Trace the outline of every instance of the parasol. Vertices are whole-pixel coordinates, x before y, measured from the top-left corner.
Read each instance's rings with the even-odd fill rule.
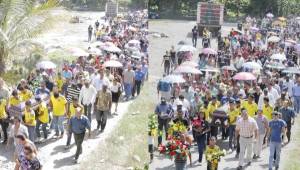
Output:
[[[199,65],[195,62],[191,61],[186,61],[182,63],[181,62],[181,66],[188,66],[192,67],[196,67]]]
[[[276,60],[283,61],[287,59],[285,55],[286,54],[282,54],[276,53],[278,54],[273,54],[270,58],[274,60]]]
[[[174,73],[183,73],[198,74],[202,74],[201,71],[195,68],[188,66],[181,66],[177,67],[174,71]]]
[[[36,66],[37,69],[55,69],[56,68],[56,64],[52,63],[54,62],[48,61],[42,61],[36,64]]]
[[[178,52],[195,52],[197,49],[195,47],[188,45],[181,45],[183,46],[179,47]]]
[[[235,67],[233,66],[224,66],[220,69],[224,70],[235,71],[237,71]]]
[[[207,54],[211,55],[209,54],[216,55],[217,53],[217,51],[213,50],[215,49],[209,48],[204,48],[202,51],[203,54]]]
[[[115,67],[113,68],[123,67],[122,63],[118,62],[120,61],[112,60],[111,60],[104,62],[103,66],[104,65],[106,67]]]
[[[300,69],[295,67],[289,67],[282,71],[283,73],[296,74],[300,74]]]
[[[162,79],[162,81],[170,83],[184,83],[185,81],[185,79],[180,75],[169,75],[165,77]]]
[[[280,40],[280,38],[276,36],[272,36],[268,38],[268,42],[279,42]]]
[[[256,80],[256,78],[252,73],[246,72],[240,72],[236,74],[233,78],[235,80],[246,80],[244,81],[249,80]]]
[[[262,66],[256,62],[247,62],[243,64],[242,67],[245,68],[251,69],[258,70],[262,69]]]

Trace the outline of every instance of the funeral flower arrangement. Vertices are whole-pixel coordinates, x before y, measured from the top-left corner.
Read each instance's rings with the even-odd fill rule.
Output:
[[[148,129],[149,136],[157,136],[158,130],[157,116],[156,114],[152,114],[149,116]]]
[[[168,134],[171,136],[176,138],[180,136],[179,135],[182,133],[186,133],[187,132],[187,128],[186,127],[183,123],[179,122],[175,123],[171,122],[173,123],[170,123],[170,126],[168,130]]]
[[[160,154],[164,154],[167,157],[171,159],[176,158],[174,159],[186,160],[187,158],[187,157],[190,153],[189,148],[190,150],[190,145],[187,143],[183,142],[179,139],[175,137],[169,137],[167,141],[166,145],[160,145],[158,148]]]

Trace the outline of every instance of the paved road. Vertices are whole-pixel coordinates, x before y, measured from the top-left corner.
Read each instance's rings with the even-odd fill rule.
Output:
[[[150,54],[151,58],[150,63],[151,74],[158,78],[162,76],[163,69],[160,65],[162,61],[162,57],[167,49],[168,51],[172,45],[176,46],[179,41],[184,40],[187,42],[192,43],[191,38],[187,37],[187,33],[191,31],[196,22],[185,21],[167,20],[152,20],[149,24],[150,28],[150,32],[158,32],[167,34],[170,38],[155,38],[150,36]],[[150,170],[169,170],[174,169],[174,162],[166,158],[162,155],[160,155],[156,151],[154,161],[150,165]],[[219,165],[219,170],[231,170],[235,169],[238,165],[238,160],[234,158],[235,153],[228,153],[221,161]],[[246,169],[249,170],[261,170],[268,169],[268,164],[269,148],[265,148],[262,154],[262,158],[258,159],[259,160],[253,162],[251,166]],[[191,149],[193,164],[191,168],[190,165],[188,169],[197,170],[206,169],[206,165],[205,160],[201,167],[197,162],[198,156],[197,147],[195,146]],[[287,158],[283,156],[285,156],[295,145],[294,141],[288,145],[283,148],[282,155],[282,163]],[[222,29],[222,35],[228,34],[231,29],[236,24],[226,24]],[[219,145],[227,146],[229,141],[218,141]],[[212,42],[212,48],[216,49],[217,45],[216,41],[214,39]],[[201,48],[201,42],[199,39],[197,48],[199,52]],[[197,55],[193,56],[193,60],[197,61]],[[298,127],[295,131],[300,131]],[[195,53],[198,54],[198,52]]]

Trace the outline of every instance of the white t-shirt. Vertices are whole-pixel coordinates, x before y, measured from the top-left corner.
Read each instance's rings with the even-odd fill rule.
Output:
[[[29,136],[27,127],[21,124],[20,125],[20,126],[17,132],[15,134],[15,125],[12,126],[9,132],[9,136],[12,138],[14,138],[14,143],[16,146],[16,136],[19,135],[25,135],[28,139],[28,135]]]
[[[119,83],[115,84],[117,85],[112,84],[110,88],[111,92],[116,93],[118,92],[120,87],[121,87],[121,84]]]

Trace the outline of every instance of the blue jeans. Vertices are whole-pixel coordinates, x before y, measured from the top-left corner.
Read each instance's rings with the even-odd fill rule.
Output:
[[[196,140],[198,148],[199,158],[199,160],[197,161],[202,162],[202,158],[204,149],[205,149],[206,135],[197,135],[196,133]]]
[[[232,149],[233,149],[233,141],[235,133],[235,129],[236,125],[229,125],[228,132],[229,130],[229,148]]]
[[[35,126],[27,126],[29,138],[32,142],[35,142]]]
[[[269,163],[269,170],[272,170],[273,164],[273,162],[275,151],[276,153],[275,167],[279,167],[280,156],[281,150],[281,142],[270,142],[270,148]]]
[[[124,83],[125,97],[128,98],[132,95],[132,87],[133,89],[132,84],[128,83]]]
[[[64,131],[63,123],[64,119],[64,116],[53,116],[53,125],[57,136],[58,134],[59,136],[59,130],[63,135]]]
[[[300,96],[295,96],[294,99],[294,108],[297,115],[300,111]]]

